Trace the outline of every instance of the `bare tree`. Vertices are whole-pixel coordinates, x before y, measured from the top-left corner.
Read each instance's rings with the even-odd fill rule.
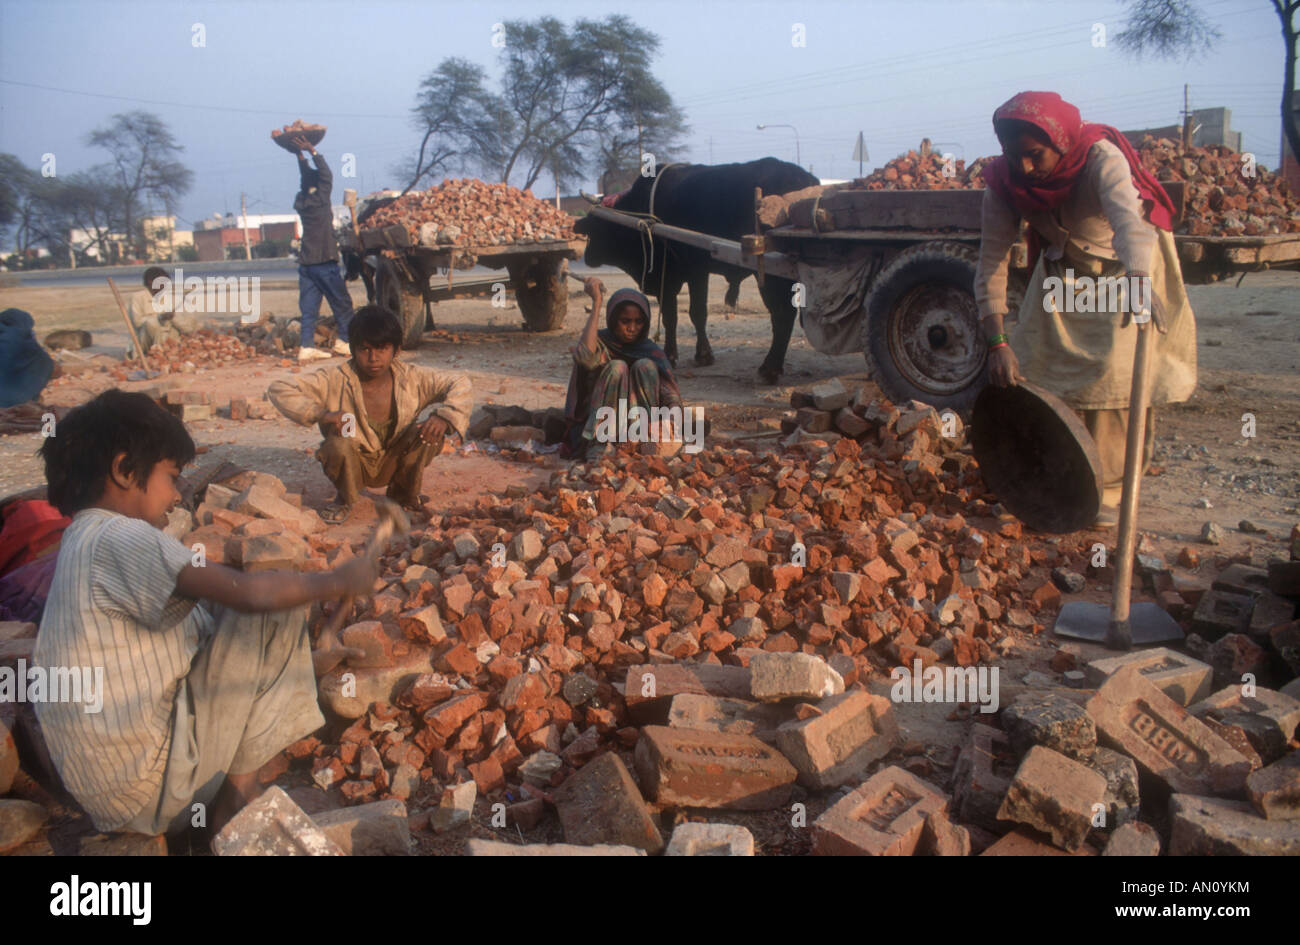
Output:
[[[415,124],[423,133],[417,157],[395,169],[408,182],[403,193],[417,186],[423,179],[435,177],[440,171],[475,166],[494,168],[504,159],[498,118],[501,108],[499,100],[485,88],[486,74],[481,67],[464,59],[448,58],[423,79],[413,112]]]
[[[105,148],[110,153],[114,195],[117,199],[116,216],[129,242],[139,239],[138,220],[145,208],[145,200],[155,200],[169,206],[192,187],[193,173],[175,157],[184,149],[175,140],[169,129],[157,116],[139,110],[113,115],[110,125],[93,130],[86,138],[87,145]]]
[[[1136,56],[1150,53],[1162,59],[1203,52],[1211,48],[1222,35],[1192,0],[1129,0],[1129,18],[1124,28],[1116,37],[1116,43]],[[1300,0],[1268,0],[1279,19],[1284,46],[1283,87],[1281,106],[1282,128],[1294,155],[1300,160],[1300,126],[1293,107],[1296,77],[1297,43],[1300,33],[1296,15],[1300,10]]]

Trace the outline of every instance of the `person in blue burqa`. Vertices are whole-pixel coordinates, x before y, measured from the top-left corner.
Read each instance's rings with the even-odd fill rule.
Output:
[[[34,332],[34,321],[28,312],[11,307],[0,313],[0,408],[8,408],[35,400],[55,373],[56,364],[37,339]]]

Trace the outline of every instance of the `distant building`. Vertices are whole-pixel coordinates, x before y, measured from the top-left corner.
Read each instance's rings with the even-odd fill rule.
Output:
[[[301,221],[296,213],[276,214],[250,214],[246,216],[237,214],[214,214],[211,218],[197,222],[192,238],[201,262],[221,261],[229,258],[228,248],[234,246],[243,247],[246,227],[249,249],[263,241],[292,242],[301,237]]]
[[[102,243],[98,242],[95,234],[84,228],[74,228],[69,230],[68,243],[75,252],[100,262],[110,262],[129,259],[128,237],[120,233],[109,233]],[[101,258],[101,253],[107,251],[107,258]]]
[[[175,215],[150,214],[141,219],[141,230],[144,240],[146,258],[151,261],[168,261],[174,258],[175,252],[179,247],[193,244],[193,232],[188,230],[179,230],[175,229],[176,219]]]
[[[1192,122],[1193,128],[1192,145],[1197,147],[1224,146],[1240,153],[1242,146],[1241,132],[1231,131],[1231,110],[1223,107],[1192,110]],[[1172,125],[1135,131],[1124,131],[1123,134],[1135,145],[1139,144],[1144,136],[1149,135],[1155,138],[1167,138],[1180,141],[1182,134],[1182,123]]]

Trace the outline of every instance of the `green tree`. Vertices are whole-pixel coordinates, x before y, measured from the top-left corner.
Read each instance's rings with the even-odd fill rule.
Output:
[[[579,19],[570,26],[553,17],[506,21],[498,93],[488,90],[484,71],[462,60],[447,59],[423,81],[414,111],[418,126],[426,131],[418,156],[406,166],[413,182],[431,175],[437,166],[475,167],[486,175],[531,188],[544,173],[555,174],[561,184],[587,171],[625,171],[639,166],[642,151],[651,151],[660,163],[669,156],[686,128],[681,113],[650,67],[659,47],[659,37],[619,14],[599,20]]]
[[[116,203],[114,213],[115,221],[130,242],[140,240],[138,221],[147,201],[170,207],[192,186],[193,173],[176,158],[183,149],[163,122],[153,114],[138,110],[114,115],[108,125],[94,130],[87,135],[86,144],[109,151],[111,176]],[[140,246],[132,246],[134,255],[144,255]]]
[[[1221,35],[1193,0],[1128,0],[1129,18],[1124,28],[1116,37],[1117,44],[1135,55],[1150,53],[1158,57],[1169,58],[1205,51],[1211,48]],[[1279,19],[1284,46],[1283,77],[1281,107],[1281,124],[1293,154],[1300,160],[1300,124],[1297,120],[1293,105],[1296,81],[1297,43],[1300,38],[1300,26],[1297,22],[1297,15],[1300,11],[1300,0],[1268,0]]]

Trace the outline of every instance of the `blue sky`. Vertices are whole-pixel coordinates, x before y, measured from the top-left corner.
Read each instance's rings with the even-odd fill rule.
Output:
[[[1085,117],[1127,129],[1176,123],[1186,81],[1193,107],[1229,106],[1247,149],[1269,168],[1278,164],[1282,45],[1269,0],[1198,0],[1224,35],[1213,53],[1187,62],[1135,62],[1110,43],[1094,46],[1094,24],[1104,24],[1110,39],[1122,24],[1124,4],[1083,0],[1020,2],[953,0],[827,2],[543,2],[515,3],[288,0],[218,3],[0,0],[0,148],[35,167],[45,153],[55,153],[60,174],[84,168],[106,157],[81,141],[116,112],[139,108],[158,114],[186,147],[182,157],[197,178],[178,211],[186,223],[216,212],[237,211],[241,189],[249,194],[249,212],[287,212],[297,185],[293,159],[270,143],[269,130],[297,118],[330,126],[321,151],[336,164],[341,151],[356,155],[358,178],[335,183],[365,191],[399,183],[391,167],[419,145],[409,117],[419,80],[447,56],[462,56],[497,72],[492,24],[549,13],[565,20],[622,12],[662,39],[655,71],[684,110],[691,127],[685,159],[707,162],[748,160],[770,154],[794,161],[796,135],[788,128],[755,129],[758,123],[795,125],[802,163],[824,178],[857,176],[852,151],[859,130],[865,132],[872,168],[928,137],[967,160],[995,151],[989,116],[997,105],[1023,88],[1056,90],[1081,108]],[[540,197],[553,194],[553,182],[543,177],[534,188]],[[206,46],[192,45],[195,23],[204,25]],[[806,46],[792,44],[796,24],[803,24]]]

